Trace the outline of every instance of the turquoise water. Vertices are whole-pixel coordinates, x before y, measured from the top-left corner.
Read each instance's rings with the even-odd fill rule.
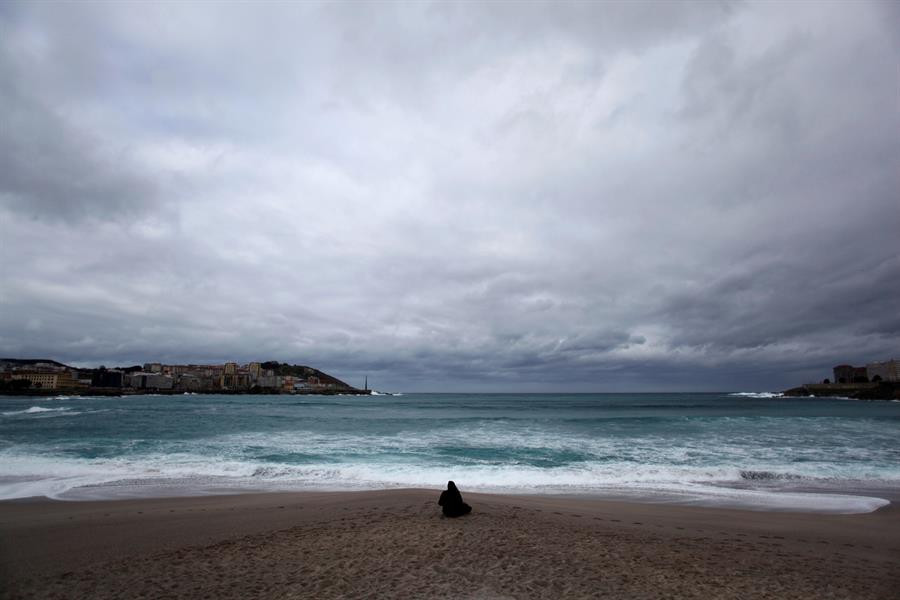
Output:
[[[835,398],[785,398],[770,394],[617,394],[535,395],[501,394],[410,394],[394,396],[233,396],[207,395],[100,397],[0,397],[0,499],[38,495],[66,498],[188,494],[241,490],[364,489],[395,487],[440,487],[453,478],[462,489],[519,493],[584,494],[662,501],[847,512],[872,510],[900,492],[900,402],[861,402]]]

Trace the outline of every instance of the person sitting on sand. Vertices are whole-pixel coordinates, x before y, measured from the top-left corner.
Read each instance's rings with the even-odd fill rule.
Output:
[[[446,490],[441,493],[438,504],[442,507],[443,514],[447,517],[457,517],[465,515],[471,512],[472,508],[462,500],[461,494],[453,481],[449,481]]]

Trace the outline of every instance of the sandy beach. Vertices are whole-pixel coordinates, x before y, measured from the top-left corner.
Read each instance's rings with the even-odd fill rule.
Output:
[[[895,504],[870,514],[838,515],[761,512],[536,496],[506,496],[463,493],[475,512],[460,519],[444,519],[436,505],[437,491],[412,489],[345,493],[278,493],[178,498],[78,502],[35,499],[0,502],[0,574],[3,598],[561,598],[896,598],[900,583],[900,513]]]

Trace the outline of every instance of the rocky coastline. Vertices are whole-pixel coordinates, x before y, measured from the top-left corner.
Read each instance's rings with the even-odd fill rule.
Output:
[[[864,400],[900,400],[900,384],[893,382],[868,382],[866,383],[832,383],[806,384],[783,391],[783,396],[798,397],[843,397]]]

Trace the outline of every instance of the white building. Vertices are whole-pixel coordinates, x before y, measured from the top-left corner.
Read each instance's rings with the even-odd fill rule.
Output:
[[[129,378],[130,386],[134,388],[143,389],[152,389],[167,390],[173,388],[173,381],[172,377],[156,373],[138,372],[140,373],[132,373]]]
[[[887,361],[870,363],[866,365],[866,370],[869,381],[873,380],[875,376],[879,376],[881,381],[892,382],[900,382],[900,361],[892,359]]]

